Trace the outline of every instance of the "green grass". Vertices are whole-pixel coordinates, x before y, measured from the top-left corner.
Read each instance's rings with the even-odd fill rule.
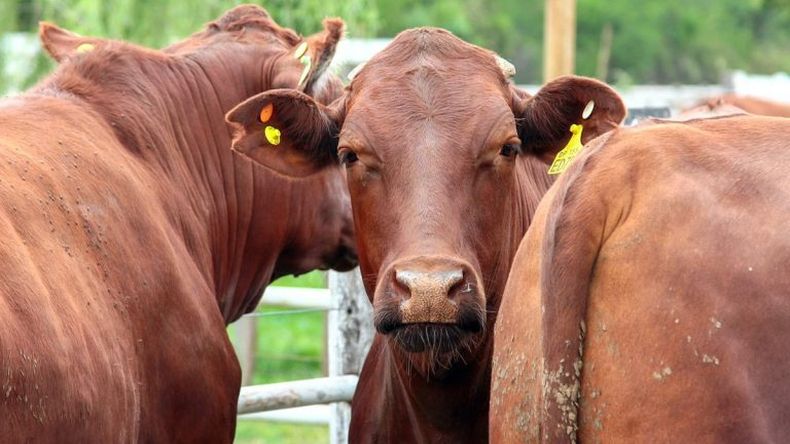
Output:
[[[245,444],[267,444],[278,443],[311,444],[319,444],[328,442],[328,426],[312,426],[275,423],[243,421],[239,421],[237,425],[235,442]]]
[[[325,311],[305,311],[288,314],[283,312],[300,310],[284,307],[260,306],[258,312],[265,315],[256,318],[258,325],[258,341],[254,375],[250,384],[261,384],[325,376]],[[328,427],[264,422],[238,421],[235,442],[245,444],[307,444],[328,442]],[[297,278],[287,277],[277,280],[273,285],[296,287],[323,288],[326,284],[325,274],[320,272],[312,272]],[[230,332],[233,339],[233,327]]]

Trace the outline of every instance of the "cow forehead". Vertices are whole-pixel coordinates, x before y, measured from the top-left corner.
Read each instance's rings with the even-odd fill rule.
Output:
[[[398,35],[390,45],[368,62],[350,84],[347,108],[350,117],[357,112],[362,115],[373,115],[396,122],[429,121],[440,124],[445,119],[450,120],[469,119],[476,115],[483,116],[510,106],[510,95],[508,83],[491,52],[463,41],[447,31],[435,28],[419,28],[405,31]],[[362,119],[374,123],[373,119]]]
[[[359,94],[348,108],[341,136],[360,136],[370,142],[380,142],[390,140],[407,140],[416,145],[424,138],[434,138],[433,143],[438,142],[443,138],[456,143],[461,138],[471,144],[482,143],[495,131],[515,131],[515,119],[508,103],[497,91],[483,88],[460,91],[449,85],[417,84],[408,86],[400,82],[396,84],[383,83],[373,90]]]
[[[509,90],[504,87],[495,76],[476,75],[429,65],[423,65],[401,71],[397,74],[384,73],[374,82],[362,83],[353,87],[347,103],[347,112],[343,134],[363,131],[368,138],[400,136],[417,137],[422,133],[453,135],[463,135],[473,140],[484,139],[494,126],[501,126],[502,120],[514,127],[515,122],[510,105]],[[372,75],[378,70],[371,70]]]

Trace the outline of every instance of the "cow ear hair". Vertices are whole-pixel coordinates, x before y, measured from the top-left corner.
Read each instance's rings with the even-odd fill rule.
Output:
[[[93,51],[97,45],[101,43],[101,39],[81,36],[77,34],[59,27],[51,23],[43,21],[39,23],[39,38],[44,49],[56,62],[60,62],[70,55]]]
[[[334,117],[332,110],[317,102],[302,92],[290,89],[275,89],[253,96],[235,107],[226,116],[226,120],[235,128],[232,149],[247,156],[256,162],[281,174],[292,177],[304,177],[315,173],[326,167],[336,163],[337,138],[339,125]]]
[[[306,40],[308,44],[308,51],[311,55],[312,65],[309,73],[303,84],[299,85],[302,91],[311,96],[315,96],[323,83],[322,79],[333,59],[338,43],[343,37],[345,25],[343,21],[339,18],[327,18],[323,20],[324,30],[316,34],[309,36]]]
[[[522,141],[522,151],[535,155],[548,164],[552,162],[557,153],[567,144],[571,137],[570,126],[576,124],[583,126],[582,141],[584,143],[617,127],[625,119],[626,109],[620,96],[609,86],[594,79],[576,76],[562,76],[546,84],[533,97],[527,94],[514,92],[514,106],[517,117],[519,136]]]

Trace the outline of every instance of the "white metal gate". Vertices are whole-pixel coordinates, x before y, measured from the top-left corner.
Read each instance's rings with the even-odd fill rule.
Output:
[[[265,292],[261,303],[307,309],[321,309],[327,311],[327,345],[328,377],[242,387],[238,405],[239,418],[314,424],[329,424],[331,444],[347,444],[348,425],[350,420],[350,403],[362,364],[372,341],[374,332],[372,309],[365,293],[358,268],[348,273],[329,272],[328,283],[329,289],[320,289],[269,287]],[[249,364],[255,344],[255,332],[254,323],[242,319],[237,324],[237,348],[244,375],[249,373]]]

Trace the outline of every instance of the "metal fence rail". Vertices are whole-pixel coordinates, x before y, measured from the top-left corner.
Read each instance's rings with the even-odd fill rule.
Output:
[[[321,404],[350,401],[354,393],[359,378],[355,375],[338,376],[260,385],[242,387],[238,403],[238,414],[250,413]]]
[[[242,387],[238,405],[239,420],[267,420],[308,424],[329,423],[330,444],[346,444],[350,416],[350,402],[357,384],[358,374],[373,338],[372,309],[365,293],[359,269],[346,273],[329,272],[329,289],[319,289],[272,287],[266,289],[261,304],[295,308],[279,314],[318,310],[327,312],[327,356],[329,377]],[[256,317],[274,315],[279,313],[258,313],[252,312],[236,323],[237,351],[244,376],[251,373],[257,334]]]
[[[311,425],[329,425],[331,418],[330,405],[311,405],[309,406],[291,408],[262,412],[258,412],[239,415],[238,419],[244,421],[259,421]]]

